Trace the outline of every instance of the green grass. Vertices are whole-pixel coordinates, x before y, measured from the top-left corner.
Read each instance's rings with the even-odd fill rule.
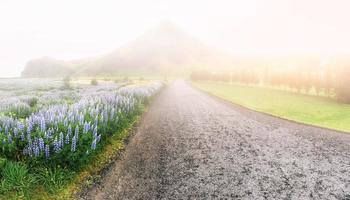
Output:
[[[337,102],[333,99],[321,97],[305,95],[289,92],[273,89],[258,87],[224,83],[202,82],[193,82],[194,86],[204,91],[224,99],[251,109],[284,118],[300,122],[342,131],[350,132],[350,104],[342,104]]]

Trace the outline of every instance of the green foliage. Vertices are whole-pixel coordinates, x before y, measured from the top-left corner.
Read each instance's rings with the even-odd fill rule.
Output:
[[[2,170],[2,178],[0,191],[1,193],[8,192],[16,192],[19,196],[26,195],[35,184],[36,181],[33,175],[29,174],[26,165],[19,163],[8,161],[7,162],[6,161]]]
[[[48,193],[53,194],[58,192],[64,188],[74,177],[74,172],[58,167],[54,167],[56,168],[40,168],[40,169],[36,171],[36,177],[39,185],[43,186]]]
[[[64,83],[63,87],[66,89],[70,89],[71,87],[71,78],[68,76],[64,78],[63,81],[63,85]]]
[[[98,83],[97,79],[92,79],[91,81],[91,85],[95,85],[94,86],[98,85]]]
[[[0,158],[0,180],[2,180],[2,172],[5,165],[7,161],[5,158]]]
[[[36,97],[32,97],[28,99],[27,102],[30,107],[35,107],[37,104],[39,99]]]

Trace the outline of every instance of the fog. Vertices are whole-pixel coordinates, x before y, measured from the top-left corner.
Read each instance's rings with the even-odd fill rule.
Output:
[[[138,1],[134,0],[126,1],[89,1],[77,0],[73,1],[63,0],[52,1],[38,0],[21,1],[17,0],[0,0],[0,77],[6,77],[19,76],[28,60],[45,56],[66,60],[98,56],[112,51],[134,39],[149,29],[164,21],[171,21],[181,27],[191,35],[212,47],[226,51],[234,55],[243,55],[247,56],[266,55],[302,54],[312,53],[326,57],[330,55],[350,53],[350,24],[349,1],[343,0],[248,0],[244,1],[222,0],[197,0],[179,0],[175,1],[165,0]]]

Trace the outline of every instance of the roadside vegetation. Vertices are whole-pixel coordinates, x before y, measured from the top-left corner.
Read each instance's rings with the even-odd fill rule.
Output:
[[[198,81],[209,81],[229,83],[235,83],[258,86],[269,87],[276,89],[284,90],[301,94],[320,96],[332,98],[341,103],[350,103],[350,84],[347,82],[350,75],[350,67],[346,65],[333,64],[335,65],[320,66],[315,68],[311,68],[307,66],[303,66],[291,68],[261,68],[239,69],[228,71],[218,71],[214,72],[206,71],[194,71],[191,75],[191,80]]]
[[[254,110],[274,115],[280,117],[300,122],[342,131],[350,132],[350,104],[339,103],[336,99],[326,97],[314,96],[306,94],[295,93],[283,90],[244,84],[215,82],[211,81],[202,82],[195,81],[192,85],[204,91],[232,102]]]
[[[67,199],[72,195],[86,178],[103,168],[123,145],[123,140],[128,136],[128,130],[142,113],[144,105],[148,103],[150,98],[161,89],[164,83],[156,81],[138,84],[132,87],[128,85],[111,83],[102,85],[82,85],[74,87],[70,78],[66,78],[59,84],[54,84],[49,89],[41,84],[28,84],[28,80],[16,80],[10,85],[14,88],[0,102],[0,199]],[[17,91],[23,91],[20,96]]]

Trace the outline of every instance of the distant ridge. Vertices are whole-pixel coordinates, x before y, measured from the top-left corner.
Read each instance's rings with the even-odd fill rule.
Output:
[[[171,74],[175,73],[180,74],[188,73],[194,69],[209,66],[223,67],[232,63],[231,57],[225,54],[208,47],[195,38],[186,33],[183,29],[171,22],[162,22],[157,26],[143,34],[138,38],[122,47],[112,52],[96,58],[88,59],[82,59],[78,61],[61,61],[51,58],[46,57],[29,61],[22,73],[22,77],[60,77],[70,75],[80,76],[89,75],[113,74],[128,73],[140,73],[145,72],[167,74]]]

